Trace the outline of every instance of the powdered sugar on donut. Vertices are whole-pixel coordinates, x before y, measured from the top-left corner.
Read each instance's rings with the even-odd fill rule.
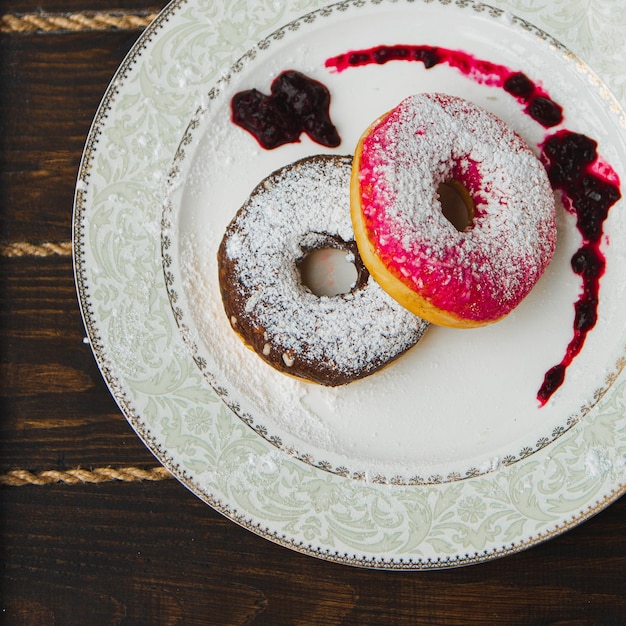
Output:
[[[554,196],[543,166],[519,136],[494,115],[462,99],[442,94],[421,94],[408,98],[370,130],[363,142],[359,175],[364,220],[369,237],[387,268],[405,284],[436,306],[460,318],[486,322],[498,319],[512,310],[528,294],[551,260],[556,244],[556,225]],[[444,217],[437,195],[437,186],[452,179],[462,181],[475,203],[473,224],[461,233]]]
[[[324,246],[330,237],[353,243],[354,237],[349,211],[349,186],[352,158],[322,155],[303,160],[277,171],[257,187],[228,228],[222,244],[225,260],[221,263],[220,280],[222,285],[236,285],[237,294],[223,293],[225,307],[234,327],[260,356],[279,369],[300,376],[314,368],[321,379],[329,377],[340,384],[371,373],[404,352],[420,338],[427,324],[395,303],[366,272],[366,284],[356,287],[349,293],[331,297],[315,295],[303,284],[297,264],[308,251]],[[246,316],[245,324],[241,323],[239,316]]]

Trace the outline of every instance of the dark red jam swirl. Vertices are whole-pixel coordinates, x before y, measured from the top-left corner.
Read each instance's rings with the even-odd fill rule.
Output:
[[[541,147],[542,158],[553,188],[561,192],[565,209],[576,216],[577,226],[584,242],[571,259],[572,270],[583,279],[582,293],[574,305],[574,332],[563,359],[546,373],[536,398],[542,407],[564,381],[567,368],[582,349],[586,336],[596,324],[600,281],[605,269],[605,257],[600,248],[604,222],[610,209],[621,196],[618,177],[609,165],[601,161],[597,151],[597,143],[591,138],[566,130],[561,130],[546,138]],[[327,59],[325,66],[340,72],[352,67],[396,61],[422,62],[426,70],[443,63],[458,70],[469,78],[481,84],[503,89],[521,104],[525,113],[546,129],[563,123],[563,109],[544,89],[521,72],[477,58],[467,53],[433,46],[415,45],[382,46],[353,51]]]
[[[306,133],[313,141],[328,147],[337,147],[341,140],[329,116],[330,94],[327,88],[322,84],[297,71],[288,70],[283,72],[272,82],[270,96],[266,95],[255,89],[239,92],[231,99],[231,115],[232,121],[252,134],[264,149],[273,149],[287,143],[298,142],[302,132]]]
[[[605,257],[601,249],[601,241],[604,223],[611,207],[620,199],[621,195],[616,177],[605,174],[606,167],[597,167],[600,163],[597,151],[597,142],[584,135],[562,130],[547,138],[542,147],[542,159],[553,187],[561,191],[565,208],[576,217],[577,227],[582,237],[582,244],[570,261],[573,271],[582,278],[582,291],[574,306],[574,334],[560,363],[548,370],[537,396],[541,405],[545,404],[554,392],[564,381],[566,369],[580,352],[588,333],[596,325],[600,280],[605,270]]]
[[[458,70],[465,75],[479,83],[502,88],[523,105],[526,113],[545,128],[553,127],[561,123],[563,119],[562,107],[552,100],[548,93],[522,73],[511,70],[505,66],[479,59],[465,52],[432,46],[418,45],[400,45],[382,46],[353,51],[327,59],[325,66],[340,72],[348,68],[373,64],[384,64],[391,61],[406,61],[421,62],[427,70],[440,64],[445,64]]]

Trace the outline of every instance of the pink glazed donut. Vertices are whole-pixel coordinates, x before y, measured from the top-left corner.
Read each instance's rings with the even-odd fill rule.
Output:
[[[494,115],[458,97],[435,93],[411,96],[373,123],[362,136],[356,149],[351,178],[351,214],[358,248],[364,263],[377,282],[398,302],[418,316],[435,324],[462,328],[477,327],[497,321],[514,309],[531,290],[550,262],[556,246],[556,224],[554,195],[544,167],[520,136]],[[445,214],[440,198],[445,187],[455,190],[467,209],[467,220],[463,227],[455,226]]]

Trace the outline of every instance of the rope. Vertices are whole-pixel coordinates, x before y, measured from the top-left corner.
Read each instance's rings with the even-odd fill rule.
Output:
[[[65,256],[71,256],[72,250],[72,244],[68,241],[63,242],[46,242],[38,244],[26,242],[17,242],[0,244],[0,256],[7,257],[15,257],[34,256],[41,257],[54,255]]]
[[[99,483],[115,481],[131,482],[146,481],[159,481],[173,478],[170,472],[164,467],[159,466],[148,470],[135,467],[111,468],[97,468],[92,470],[76,469],[62,471],[58,470],[48,470],[37,473],[19,469],[10,471],[4,475],[0,474],[0,484],[9,486],[46,485],[58,483],[63,483],[71,485],[89,483]]]
[[[100,12],[88,13],[58,14],[40,13],[16,14],[6,14],[0,17],[0,33],[22,33],[72,31],[99,30],[143,29],[149,25],[157,15],[157,12],[138,12],[128,13],[121,11],[104,13]]]

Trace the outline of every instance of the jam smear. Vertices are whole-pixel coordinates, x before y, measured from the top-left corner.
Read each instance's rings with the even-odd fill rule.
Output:
[[[587,334],[596,325],[600,279],[605,270],[606,259],[600,248],[604,223],[610,209],[621,197],[618,176],[608,164],[602,161],[597,152],[597,142],[587,136],[563,129],[544,139],[541,156],[553,188],[561,192],[565,209],[576,216],[577,227],[583,239],[582,245],[571,259],[572,270],[583,279],[582,293],[574,304],[573,336],[560,363],[549,369],[537,394],[538,403],[543,406],[564,381],[567,368],[582,349]],[[521,72],[477,58],[467,53],[434,46],[416,45],[384,45],[361,50],[355,50],[327,59],[325,66],[340,73],[348,68],[392,61],[419,61],[428,69],[442,63],[454,68],[480,84],[501,88],[517,100],[524,112],[546,129],[563,123],[563,109],[543,88]]]
[[[247,90],[235,94],[231,100],[231,118],[234,123],[251,133],[264,149],[274,149],[284,144],[298,142],[301,134],[305,133],[314,141],[329,148],[339,146],[341,139],[329,116],[330,95],[329,90],[321,83],[293,70],[287,70],[278,75],[271,84],[271,94],[266,95],[255,89]]]
[[[616,176],[607,164],[597,167],[600,163],[595,140],[584,135],[565,130],[561,130],[546,139],[542,147],[542,159],[553,187],[561,191],[565,208],[576,216],[577,226],[583,240],[581,246],[571,258],[571,269],[582,278],[582,292],[574,305],[574,334],[560,363],[552,367],[546,374],[537,396],[542,407],[554,392],[564,381],[566,369],[581,350],[587,334],[596,325],[600,280],[605,270],[605,257],[600,248],[604,223],[610,208],[620,199],[621,195]]]
[[[524,105],[526,113],[545,128],[556,126],[563,121],[562,107],[551,99],[548,93],[522,73],[513,71],[505,66],[479,59],[466,52],[433,46],[421,45],[382,45],[367,49],[351,51],[328,59],[325,66],[340,72],[352,67],[374,64],[380,65],[392,61],[408,61],[421,62],[427,70],[440,64],[447,64],[481,84],[502,88]]]

